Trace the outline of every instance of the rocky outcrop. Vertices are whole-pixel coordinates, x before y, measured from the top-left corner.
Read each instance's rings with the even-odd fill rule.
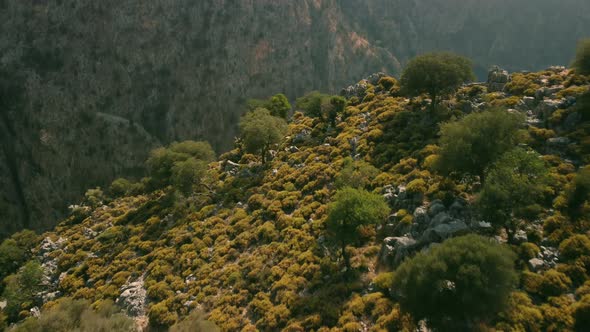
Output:
[[[139,279],[132,282],[129,282],[122,286],[120,290],[120,294],[116,301],[117,304],[126,310],[129,316],[134,317],[138,317],[145,316],[146,312],[147,295],[146,291],[144,287],[144,281],[142,276]]]
[[[43,272],[41,283],[43,287],[43,291],[36,296],[44,303],[45,303],[61,296],[61,293],[58,289],[61,274],[58,268],[58,260],[54,257],[53,253],[58,250],[62,250],[68,240],[60,237],[55,241],[49,237],[45,237],[42,241],[36,254],[38,260],[41,264]]]
[[[391,269],[396,267],[407,257],[422,249],[427,248],[434,243],[439,243],[449,238],[466,234],[472,232],[485,232],[490,229],[492,225],[482,223],[473,219],[470,208],[460,199],[456,199],[448,208],[439,200],[435,200],[426,205],[419,206],[414,209],[412,224],[404,228],[399,227],[400,223],[394,223],[389,227],[382,229],[385,237],[382,245],[379,260],[381,267]],[[400,194],[399,188],[390,194],[392,200],[403,200],[407,198]],[[401,234],[401,229],[409,231]]]
[[[504,70],[497,66],[493,66],[488,73],[487,83],[488,91],[491,92],[499,92],[503,91],[507,83],[510,82],[511,77],[508,71]]]

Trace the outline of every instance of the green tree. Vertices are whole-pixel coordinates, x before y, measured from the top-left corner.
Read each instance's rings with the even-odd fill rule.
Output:
[[[279,143],[287,131],[287,124],[285,120],[271,115],[267,109],[259,108],[242,116],[239,126],[244,145],[246,151],[252,153],[260,153],[263,163],[265,163],[268,152],[273,145]]]
[[[572,66],[578,74],[583,75],[590,75],[590,39],[584,39],[579,42],[576,53],[574,61]]]
[[[480,181],[484,184],[486,168],[505,152],[512,149],[520,140],[519,130],[524,120],[523,116],[519,114],[508,112],[502,109],[492,109],[479,113],[472,113],[457,121],[445,123],[441,127],[439,144],[441,149],[435,167],[444,174],[458,173],[462,175],[475,175],[480,177]]]
[[[33,231],[25,230],[14,234],[10,238],[3,241],[0,245],[0,281],[9,275],[15,273],[21,265],[31,258],[31,250],[38,242],[38,236]],[[0,293],[3,289],[3,285],[0,285]]]
[[[279,117],[286,119],[292,107],[287,98],[284,94],[278,94],[270,98],[269,104],[268,108],[271,114],[271,115]]]
[[[332,96],[330,99],[330,105],[329,109],[327,113],[327,119],[333,127],[334,125],[335,127],[335,122],[338,115],[342,113],[345,109],[347,102],[345,98],[340,96]]]
[[[194,191],[196,187],[202,184],[202,180],[204,177],[208,168],[208,163],[205,161],[196,159],[192,157],[186,160],[176,162],[172,167],[172,181],[176,188],[178,188],[183,194],[188,195]]]
[[[351,187],[354,188],[366,188],[371,182],[381,171],[369,163],[362,161],[355,161],[350,157],[348,157],[343,160],[343,165],[342,169],[336,177],[335,184],[337,188]]]
[[[213,149],[210,144],[206,141],[195,141],[187,140],[189,141],[176,142],[172,143],[169,148],[172,152],[179,153],[193,158],[207,162],[211,162],[215,160],[216,155]]]
[[[327,94],[323,94],[317,91],[314,91],[304,96],[297,99],[296,102],[296,109],[303,112],[307,116],[315,118],[319,118],[330,123],[334,127],[337,116],[343,112],[347,104],[347,100],[343,97],[339,96],[332,96]]]
[[[328,235],[340,246],[341,254],[348,271],[350,269],[350,258],[346,251],[347,246],[359,243],[359,229],[365,226],[377,224],[383,221],[388,215],[390,210],[383,197],[377,194],[371,193],[363,189],[356,189],[348,187],[338,190],[333,201],[328,207],[327,229]]]
[[[296,102],[296,109],[301,111],[305,114],[310,117],[322,117],[322,104],[325,104],[329,98],[329,95],[323,94],[317,91],[313,91],[304,96],[297,99]]]
[[[277,94],[267,99],[251,99],[247,101],[247,110],[251,112],[259,108],[264,108],[270,111],[271,115],[285,119],[287,118],[292,107],[287,98],[284,94]]]
[[[100,187],[97,187],[92,189],[88,189],[85,194],[84,202],[89,206],[95,208],[103,204],[106,198],[104,194],[104,193]]]
[[[477,203],[482,214],[486,220],[498,226],[505,227],[511,240],[516,230],[513,214],[518,208],[522,208],[535,203],[542,197],[546,183],[548,171],[540,155],[533,151],[528,151],[521,148],[516,148],[501,156],[487,171],[486,181],[478,198]]]
[[[152,150],[146,164],[148,170],[151,177],[151,185],[156,188],[161,188],[168,185],[179,184],[178,189],[187,194],[190,190],[190,183],[194,184],[200,182],[194,177],[198,175],[204,175],[203,166],[207,164],[215,159],[215,153],[208,142],[200,141],[185,141],[172,143],[167,149],[163,147]],[[195,166],[195,170],[188,170],[189,166]],[[181,179],[181,175],[186,175],[187,179]],[[187,160],[192,159],[192,161]]]
[[[439,331],[472,331],[475,324],[488,321],[504,308],[511,290],[518,278],[514,268],[515,254],[507,247],[498,243],[491,239],[476,235],[467,235],[448,240],[407,260],[399,266],[393,275],[393,289],[398,294],[401,308],[410,313],[416,321],[426,319],[429,326]]]
[[[423,93],[427,93],[431,99],[431,110],[435,109],[439,97],[443,97],[455,91],[464,83],[473,80],[475,77],[472,68],[471,60],[467,58],[450,53],[444,52],[439,53],[430,53],[418,56],[412,59],[407,65],[401,77],[401,87],[404,92],[411,96],[417,96]]]
[[[30,261],[22,267],[18,273],[8,276],[5,280],[6,286],[1,296],[7,301],[7,305],[4,310],[8,317],[8,322],[15,322],[18,318],[19,313],[34,306],[35,294],[40,291],[41,283],[41,279],[43,275],[43,271],[39,263],[35,261]]]

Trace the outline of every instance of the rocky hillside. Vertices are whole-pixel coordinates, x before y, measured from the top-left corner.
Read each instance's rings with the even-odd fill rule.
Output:
[[[435,49],[450,49],[473,58],[480,74],[494,63],[510,69],[539,69],[552,64],[568,64],[574,44],[590,27],[590,5],[585,0],[570,0],[557,4],[553,1],[441,1],[437,0],[361,1],[334,0],[274,1],[153,1],[148,4],[140,1],[27,1],[5,0],[0,2],[0,22],[3,33],[0,39],[0,67],[2,98],[0,173],[0,220],[5,235],[23,227],[47,229],[63,216],[69,202],[77,201],[86,188],[109,183],[115,175],[139,176],[142,161],[152,147],[178,140],[207,138],[219,152],[230,149],[236,130],[236,124],[246,99],[263,97],[281,92],[292,98],[312,90],[337,92],[339,88],[372,72],[383,71],[395,76],[407,59],[418,53]]]
[[[575,215],[570,192],[582,188],[583,167],[590,162],[588,104],[582,103],[590,87],[590,80],[562,67],[553,67],[541,72],[510,74],[499,69],[491,73],[489,83],[464,86],[433,113],[424,97],[408,99],[400,95],[396,79],[375,75],[348,88],[348,104],[332,123],[299,112],[294,115],[287,135],[274,150],[272,160],[262,165],[259,157],[244,152],[240,144],[209,165],[206,190],[184,196],[172,187],[107,197],[96,191],[54,230],[24,244],[33,248],[32,254],[14,258],[14,263],[37,259],[43,271],[42,287],[11,316],[20,319],[39,313],[35,306],[48,308],[62,297],[84,298],[97,305],[111,298],[141,325],[163,328],[174,324],[197,308],[224,331],[410,331],[416,328],[414,319],[400,309],[390,273],[405,259],[444,240],[469,233],[485,234],[510,247],[515,254],[519,280],[505,310],[482,324],[504,330],[525,331],[570,331],[588,326],[582,317],[588,308],[590,241],[588,235],[588,197],[582,197],[582,214]],[[491,107],[500,107],[509,114],[522,114],[521,146],[535,150],[552,180],[543,185],[541,198],[514,213],[514,232],[509,234],[485,220],[476,204],[482,185],[477,179],[442,176],[433,169],[440,152],[439,125],[462,118],[467,114],[484,112]],[[325,229],[329,205],[342,182],[354,182],[386,200],[390,214],[386,222],[374,228],[363,228],[354,245],[349,246],[350,269],[345,268]],[[1,246],[19,246],[24,236],[20,234]]]

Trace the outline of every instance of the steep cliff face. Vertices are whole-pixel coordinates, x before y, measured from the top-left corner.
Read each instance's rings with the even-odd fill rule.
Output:
[[[539,70],[555,64],[567,65],[572,57],[577,41],[583,37],[587,37],[590,24],[590,2],[583,0],[567,0],[563,1],[547,0],[532,1],[528,0],[495,0],[491,1],[475,0],[375,0],[360,1],[350,0],[338,0],[348,20],[355,22],[355,29],[366,34],[371,42],[377,45],[383,45],[403,63],[418,53],[434,50],[451,50],[471,57],[475,62],[477,75],[482,79],[491,65],[497,64],[512,71],[525,70]]]
[[[207,139],[220,151],[230,148],[245,100],[282,92],[293,98],[313,89],[336,92],[339,88],[379,70],[398,75],[403,63],[416,54],[435,49],[450,49],[473,58],[480,76],[491,64],[499,64],[510,70],[533,69],[569,62],[575,42],[587,32],[590,25],[590,2],[583,0],[493,0],[370,0],[364,1],[342,0],[210,0],[206,1],[174,0],[137,1],[41,0],[28,1],[0,0],[0,73],[4,82],[2,94],[12,96],[19,90],[20,103],[4,103],[1,107],[3,127],[2,144],[11,147],[2,149],[1,162],[0,221],[8,233],[25,225],[35,228],[48,228],[64,211],[67,204],[77,201],[85,188],[106,184],[116,176],[140,176],[141,162],[152,147],[176,140]]]
[[[350,28],[335,1],[193,1],[185,0],[163,1],[30,1],[0,1],[0,28],[3,32],[0,41],[0,68],[17,76],[7,85],[18,87],[22,94],[21,103],[3,106],[3,121],[14,130],[1,138],[11,148],[3,152],[2,171],[2,223],[13,225],[6,233],[24,226],[47,228],[63,213],[68,203],[75,202],[86,187],[105,184],[116,176],[137,176],[142,161],[152,147],[175,140],[208,139],[219,151],[230,147],[246,98],[267,96],[271,93],[283,92],[292,97],[314,89],[333,90],[369,72],[379,71],[398,72],[400,63],[384,49],[373,47],[367,39]]]

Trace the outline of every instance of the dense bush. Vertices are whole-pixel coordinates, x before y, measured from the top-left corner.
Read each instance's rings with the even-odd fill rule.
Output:
[[[560,244],[559,248],[561,256],[566,260],[574,260],[583,256],[590,256],[590,239],[587,235],[577,234],[565,240]]]
[[[380,172],[380,170],[368,163],[361,161],[355,161],[351,158],[345,158],[342,163],[343,165],[341,170],[337,176],[335,182],[337,188],[351,187],[354,188],[366,188]]]
[[[7,316],[7,320],[10,322],[15,322],[19,319],[22,311],[27,312],[27,310],[31,308],[37,304],[35,296],[41,290],[41,279],[43,275],[43,271],[39,263],[35,261],[29,261],[15,274],[8,276],[5,280],[6,286],[1,296],[6,300],[7,304],[4,312]]]
[[[16,272],[19,267],[31,257],[31,249],[38,243],[38,236],[33,231],[25,230],[14,234],[9,238],[4,240],[0,245],[0,281],[9,275]],[[3,289],[3,285],[0,283],[0,293]]]
[[[415,257],[404,262],[394,273],[393,282],[394,291],[398,292],[402,309],[408,311],[416,320],[427,319],[429,326],[443,330],[463,330],[494,318],[496,314],[505,308],[509,294],[516,281],[514,266],[515,256],[508,247],[495,243],[491,239],[475,235],[468,235],[448,240],[424,253],[419,253]]]
[[[174,183],[183,192],[188,193],[192,190],[194,186],[198,186],[206,168],[206,165],[215,158],[215,154],[209,143],[200,141],[184,141],[172,143],[168,148],[158,148],[152,151],[146,163],[147,168],[151,177],[151,184],[153,188],[161,188]]]
[[[590,207],[586,207],[584,206],[590,204],[590,167],[586,167],[579,170],[570,186],[567,191],[567,205],[568,213],[574,218],[581,217],[584,211],[590,211]]]

